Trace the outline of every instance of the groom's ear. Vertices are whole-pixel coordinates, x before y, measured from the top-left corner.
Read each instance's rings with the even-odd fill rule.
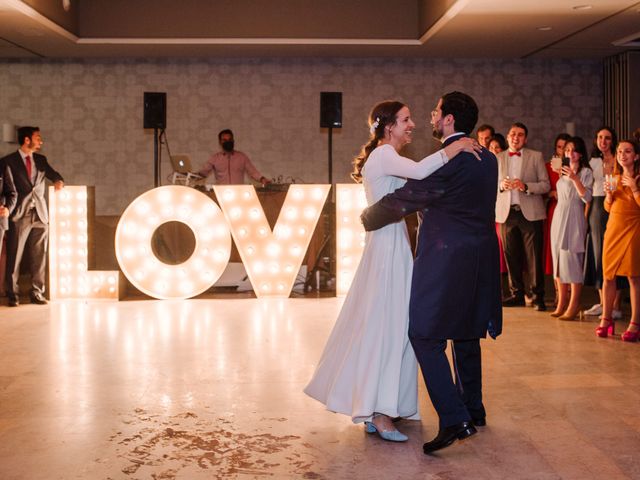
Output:
[[[453,115],[454,114],[447,114],[443,119],[445,124],[448,125],[454,125],[455,123],[455,119]]]

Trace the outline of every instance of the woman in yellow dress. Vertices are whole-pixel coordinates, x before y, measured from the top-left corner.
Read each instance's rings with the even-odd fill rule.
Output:
[[[603,291],[604,303],[602,320],[595,333],[602,338],[614,333],[614,323],[612,319],[613,305],[616,293],[616,276],[625,276],[629,278],[632,316],[628,329],[622,334],[622,340],[636,342],[640,336],[640,187],[640,145],[632,140],[625,140],[618,143],[616,172],[605,181],[606,196],[604,206],[609,216],[604,238],[603,257],[603,274],[604,278]]]

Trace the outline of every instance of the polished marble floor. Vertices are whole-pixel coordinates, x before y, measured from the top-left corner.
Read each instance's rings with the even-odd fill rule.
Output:
[[[45,306],[25,305],[12,309],[0,305],[0,479],[225,479],[229,478],[322,479],[609,479],[640,478],[640,344],[624,344],[618,337],[604,340],[594,337],[595,321],[561,322],[527,307],[506,310],[504,335],[497,341],[484,341],[485,400],[489,424],[475,437],[429,457],[422,454],[422,443],[436,434],[436,417],[421,386],[422,422],[401,422],[398,427],[411,438],[407,444],[392,444],[367,434],[347,418],[328,412],[303,392],[342,302],[335,298],[297,298],[267,301],[234,296],[183,301],[58,302]]]

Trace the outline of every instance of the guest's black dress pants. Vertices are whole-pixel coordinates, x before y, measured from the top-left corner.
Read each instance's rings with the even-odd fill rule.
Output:
[[[543,249],[543,220],[533,221],[527,220],[519,209],[512,206],[507,220],[500,225],[500,230],[504,253],[508,271],[510,291],[512,295],[523,298],[526,292],[532,295],[534,302],[544,302],[544,273],[542,257]],[[523,276],[525,265],[528,273],[528,279],[530,283],[530,289],[526,289]]]

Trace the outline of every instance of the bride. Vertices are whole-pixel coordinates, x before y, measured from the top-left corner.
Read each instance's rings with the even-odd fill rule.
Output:
[[[353,281],[310,383],[305,388],[305,393],[323,403],[328,410],[351,416],[354,423],[364,422],[368,433],[377,433],[385,440],[401,442],[409,438],[394,427],[392,418],[419,419],[417,403],[417,363],[408,338],[409,301],[413,261],[406,224],[402,221],[371,232],[367,232],[363,254]],[[399,155],[400,149],[410,142],[415,125],[411,118],[409,108],[399,101],[384,101],[374,107],[369,116],[370,138],[354,161],[353,179],[364,184],[368,206],[374,204],[384,196],[403,186],[407,178],[422,179],[433,173],[461,151],[473,152],[480,149],[475,140],[464,138],[417,162]]]

